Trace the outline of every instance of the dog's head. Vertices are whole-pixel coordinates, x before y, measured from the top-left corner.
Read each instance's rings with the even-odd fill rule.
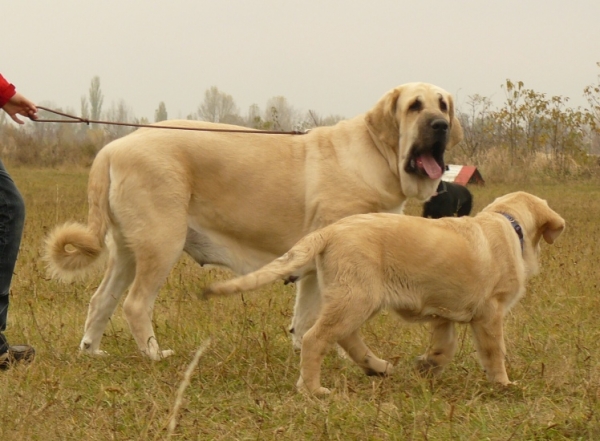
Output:
[[[399,176],[403,193],[407,197],[414,197],[422,201],[427,200],[434,193],[445,168],[444,155],[446,148],[453,146],[462,140],[462,129],[455,115],[454,103],[451,95],[439,87],[425,83],[409,83],[390,90],[365,116],[366,124],[375,143],[390,165],[392,171]]]
[[[518,191],[498,198],[482,210],[510,214],[519,224],[523,232],[523,254],[526,264],[528,275],[535,275],[539,270],[539,246],[542,237],[548,244],[553,244],[565,229],[565,220],[548,206],[546,201],[529,193]]]

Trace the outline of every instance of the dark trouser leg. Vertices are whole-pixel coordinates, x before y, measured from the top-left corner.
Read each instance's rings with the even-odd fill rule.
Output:
[[[0,160],[0,354],[4,352],[9,348],[5,338],[1,333],[6,329],[9,300],[9,292],[21,240],[24,223],[25,213],[25,208],[23,199],[12,179],[6,170],[2,162]]]
[[[8,351],[9,345],[5,337],[1,332],[0,335],[0,355],[5,353]]]

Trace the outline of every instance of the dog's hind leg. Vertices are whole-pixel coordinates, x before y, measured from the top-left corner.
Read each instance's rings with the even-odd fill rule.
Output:
[[[131,283],[135,274],[135,265],[132,254],[117,240],[113,240],[109,249],[109,256],[107,268],[105,275],[100,285],[90,301],[83,337],[80,346],[81,351],[94,355],[101,355],[105,353],[99,349],[104,330],[117,305],[119,300],[124,292]]]
[[[329,394],[329,389],[322,387],[320,382],[321,366],[324,357],[327,352],[335,343],[339,343],[348,350],[350,355],[363,369],[382,374],[387,371],[386,362],[375,357],[358,336],[358,330],[375,312],[371,307],[367,293],[357,292],[351,294],[346,291],[347,288],[336,288],[337,293],[329,292],[324,301],[322,309],[316,322],[305,334],[302,341],[300,378],[297,383],[297,388],[301,391],[305,391],[317,395]],[[367,362],[366,357],[373,357]],[[353,302],[348,302],[349,297]]]
[[[145,238],[134,245],[136,261],[136,271],[133,283],[123,305],[124,314],[140,351],[154,361],[174,354],[171,350],[160,350],[152,325],[152,317],[155,300],[170,271],[182,254],[186,236],[187,225],[173,213],[163,213],[162,217],[168,214],[169,219],[161,222],[148,222],[154,224],[147,229],[139,233],[139,237]],[[159,215],[154,214],[156,220]]]
[[[361,338],[358,329],[348,336],[338,341],[339,345],[344,349],[356,364],[362,368],[367,375],[371,376],[375,375],[382,376],[388,376],[392,371],[392,365],[388,362],[377,357],[373,353],[367,346]]]
[[[456,352],[457,342],[455,327],[454,322],[443,319],[437,319],[431,323],[432,332],[431,335],[431,343],[426,353],[417,358],[417,369],[423,374],[431,373],[438,375],[451,360]]]

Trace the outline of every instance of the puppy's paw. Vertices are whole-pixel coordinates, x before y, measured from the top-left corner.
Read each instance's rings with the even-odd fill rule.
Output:
[[[300,387],[299,386],[298,391],[304,395],[311,396],[321,397],[326,396],[331,394],[331,393],[330,389],[321,386],[316,389],[312,391],[310,391],[305,387]]]
[[[430,376],[439,374],[443,369],[436,361],[429,358],[425,355],[423,355],[416,358],[415,363],[415,367],[419,374],[423,376]]]
[[[323,396],[328,395],[332,392],[327,388],[320,386],[309,388],[301,377],[296,384],[297,390],[304,395],[317,396]]]
[[[382,365],[381,367],[376,369],[376,368],[371,367],[364,370],[366,375],[369,376],[374,376],[385,377],[389,376],[392,372],[393,368],[392,364],[388,362],[383,360],[378,360],[380,361]]]
[[[348,355],[344,349],[341,346],[337,345],[336,345],[336,350],[338,357],[340,357],[342,359],[349,359]]]
[[[324,387],[320,387],[311,393],[316,396],[325,396],[331,394],[331,393],[330,389]]]
[[[171,356],[175,354],[175,351],[173,350],[162,350],[161,353],[161,358],[166,358]]]

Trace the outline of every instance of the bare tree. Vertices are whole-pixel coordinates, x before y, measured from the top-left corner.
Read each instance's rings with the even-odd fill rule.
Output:
[[[596,155],[600,155],[600,74],[598,74],[596,82],[585,87],[584,91],[584,95],[588,101],[589,107],[586,112],[586,116],[590,127],[588,139],[589,137],[590,152]],[[596,62],[597,66],[600,67],[600,62]]]
[[[256,129],[263,130],[268,130],[272,129],[272,123],[263,119],[261,115],[261,109],[257,104],[253,104],[249,107],[247,116],[243,123],[244,126],[249,127]]]
[[[92,80],[90,85],[89,92],[89,99],[91,110],[91,120],[99,120],[101,115],[103,102],[104,98],[103,94],[100,88],[100,80],[99,76],[95,76]]]
[[[159,122],[164,121],[168,119],[168,116],[165,103],[161,101],[156,111],[155,112],[155,122]]]
[[[285,97],[281,96],[275,96],[268,100],[265,115],[265,120],[271,123],[274,130],[287,131],[293,130],[296,126],[296,125],[301,123],[301,119],[299,116],[299,112],[290,105]]]
[[[342,115],[331,114],[328,116],[322,116],[314,110],[309,110],[306,114],[303,121],[303,129],[308,129],[313,127],[328,126],[332,126],[345,119]]]
[[[120,100],[117,104],[113,103],[110,109],[106,113],[107,120],[122,123],[129,123],[135,120],[131,108],[126,104],[124,100]],[[134,129],[130,127],[117,125],[111,125],[106,127],[106,131],[110,139],[116,139],[126,135],[126,134],[131,133]]]
[[[463,129],[464,137],[459,146],[463,152],[467,157],[472,158],[481,153],[485,153],[486,150],[494,145],[494,128],[495,122],[491,117],[491,112],[492,103],[489,98],[476,94],[468,97],[467,105],[468,109],[467,112],[459,112],[459,117]]]
[[[81,96],[80,103],[80,112],[81,118],[88,119],[89,119],[90,116],[89,103],[86,97],[85,96]]]
[[[205,91],[204,100],[198,109],[198,116],[205,121],[220,123],[235,123],[235,121],[241,119],[238,114],[238,110],[231,95],[222,92],[215,86],[213,86]]]

